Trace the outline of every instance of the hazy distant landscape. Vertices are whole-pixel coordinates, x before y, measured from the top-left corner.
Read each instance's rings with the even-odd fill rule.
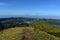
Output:
[[[46,22],[53,25],[54,26],[60,27],[59,24],[60,26],[60,19],[47,19],[35,18],[30,18],[18,17],[15,18],[13,17],[9,18],[0,18],[0,29],[4,29],[6,27],[7,28],[16,27],[16,26],[20,27],[21,25],[21,27],[25,26],[29,26],[34,24],[37,23],[42,22]]]

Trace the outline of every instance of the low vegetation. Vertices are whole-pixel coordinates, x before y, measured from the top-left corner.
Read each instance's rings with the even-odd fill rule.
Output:
[[[48,22],[44,19],[44,21],[40,21],[31,25],[25,23],[19,24],[14,25],[14,27],[11,23],[11,26],[6,25],[6,26],[1,24],[0,23],[0,27],[2,25],[2,27],[1,27],[3,30],[0,30],[0,40],[22,40],[23,36],[23,29],[26,28],[30,30],[32,34],[31,35],[32,38],[30,39],[35,40],[60,40],[60,28],[53,25]],[[5,20],[5,19],[4,18],[4,20]],[[15,20],[15,19],[14,18],[14,20]],[[35,20],[36,22],[36,19]],[[1,20],[0,19],[0,21],[1,21]],[[30,21],[31,21],[31,20],[30,19]],[[3,21],[2,22],[3,24]],[[19,22],[19,21],[18,20],[18,22]],[[12,28],[12,26],[13,26],[13,27]],[[5,29],[3,29],[3,28],[4,28]]]
[[[60,37],[57,35],[60,35],[60,34],[57,33],[60,32],[60,31],[58,31],[57,30],[58,30],[60,29],[57,28],[50,24],[43,22],[41,23],[35,24],[29,27],[27,27],[28,29],[32,31],[32,35],[31,33],[32,37],[32,40],[60,40]],[[16,28],[12,28],[6,29],[0,32],[0,40],[21,40],[23,35],[22,32],[23,34],[23,30],[25,27],[14,27]],[[53,33],[56,32],[56,34],[56,35]],[[56,29],[56,30],[56,31],[54,30]],[[50,34],[50,32],[51,32],[51,33]]]

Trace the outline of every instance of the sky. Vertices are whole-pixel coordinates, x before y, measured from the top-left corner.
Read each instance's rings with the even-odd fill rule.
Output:
[[[45,17],[48,18],[60,18],[60,0],[0,0],[0,18],[3,17],[32,17],[45,18]]]

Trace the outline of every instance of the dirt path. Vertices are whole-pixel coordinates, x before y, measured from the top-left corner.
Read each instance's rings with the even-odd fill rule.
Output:
[[[31,40],[31,32],[26,26],[23,30],[23,35],[22,40]]]

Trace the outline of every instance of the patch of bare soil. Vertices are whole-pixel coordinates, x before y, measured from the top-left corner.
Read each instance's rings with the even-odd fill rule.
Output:
[[[23,31],[23,35],[22,40],[31,40],[31,32],[28,28],[24,28]]]

